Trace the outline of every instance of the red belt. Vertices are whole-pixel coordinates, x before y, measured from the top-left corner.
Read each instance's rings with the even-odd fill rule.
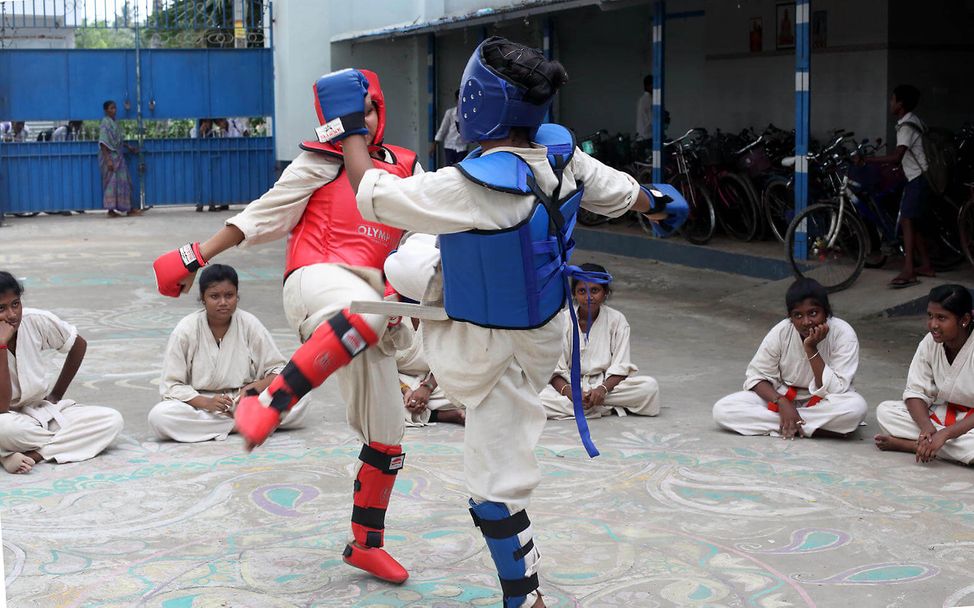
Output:
[[[971,407],[948,402],[946,405],[947,409],[944,422],[942,422],[936,414],[935,412],[931,411],[930,418],[933,421],[942,426],[950,426],[956,423],[958,420],[957,413],[959,412],[964,414],[960,418],[961,420],[965,419],[974,409]]]
[[[790,401],[794,401],[797,396],[797,387],[789,387],[785,394],[783,396]],[[805,405],[805,407],[812,407],[822,401],[822,397],[816,396],[812,396]],[[778,413],[779,411],[779,407],[777,403],[773,401],[768,401],[768,409],[773,412]]]

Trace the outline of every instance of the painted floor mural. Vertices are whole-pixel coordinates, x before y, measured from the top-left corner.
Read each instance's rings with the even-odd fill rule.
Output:
[[[336,423],[320,430],[280,433],[254,455],[241,455],[239,439],[193,446],[124,439],[93,468],[85,463],[42,467],[1,492],[7,591],[13,606],[295,607],[300,606],[406,607],[494,606],[499,600],[487,553],[464,508],[460,428],[442,425],[407,432],[408,467],[398,478],[388,520],[387,545],[411,570],[412,578],[401,588],[375,582],[342,564],[340,557],[347,533],[351,467],[358,449],[354,437]],[[911,476],[899,470],[877,475],[869,460],[833,462],[827,443],[752,440],[737,448],[707,448],[705,440],[656,433],[624,419],[602,421],[595,429],[604,455],[590,462],[576,443],[572,424],[549,425],[539,453],[546,476],[532,510],[544,563],[544,588],[550,606],[755,606],[764,608],[835,606],[820,595],[868,598],[866,590],[895,589],[951,607],[974,597],[969,565],[974,559],[974,482],[954,481],[940,498],[925,491],[926,471]],[[861,475],[848,474],[850,464],[860,464]]]
[[[406,466],[398,477],[387,520],[387,547],[412,573],[401,588],[376,581],[340,562],[349,527],[352,472],[360,443],[347,429],[335,385],[328,383],[315,393],[312,419],[304,429],[279,433],[251,455],[243,454],[240,438],[194,445],[157,442],[149,436],[144,416],[157,399],[160,358],[170,329],[197,305],[191,298],[164,300],[155,294],[147,267],[155,253],[172,246],[171,229],[179,221],[191,226],[182,239],[205,237],[222,219],[185,211],[155,211],[140,220],[34,217],[4,229],[0,266],[26,278],[25,304],[55,311],[89,339],[88,357],[70,392],[80,402],[113,406],[123,412],[127,428],[109,451],[91,462],[38,466],[27,476],[0,475],[4,575],[10,607],[79,608],[138,606],[173,608],[424,607],[498,606],[501,597],[488,553],[467,512],[462,470],[462,428],[446,424],[406,430]],[[602,457],[587,459],[572,421],[549,423],[537,450],[544,477],[530,509],[542,558],[542,587],[548,607],[831,608],[974,606],[974,470],[942,462],[919,467],[906,454],[882,454],[873,447],[874,414],[856,439],[800,441],[737,437],[714,429],[709,410],[719,396],[738,389],[747,360],[775,317],[744,309],[713,308],[719,298],[760,283],[752,279],[593,254],[617,276],[615,306],[627,313],[633,328],[633,359],[661,382],[664,408],[660,418],[607,418],[590,423]],[[857,322],[863,349],[857,387],[872,406],[900,392],[910,356],[923,333],[921,320]],[[259,315],[286,353],[298,346],[280,307],[281,244],[234,252],[220,260],[241,269],[241,308]]]

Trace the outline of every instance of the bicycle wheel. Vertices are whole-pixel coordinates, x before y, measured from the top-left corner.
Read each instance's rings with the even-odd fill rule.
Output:
[[[849,212],[844,212],[840,218],[838,207],[828,204],[816,204],[797,215],[789,226],[785,236],[786,255],[796,276],[815,279],[830,292],[836,292],[849,287],[863,270],[867,246],[867,237],[865,229],[859,219]],[[796,243],[799,239],[801,244],[796,258]],[[804,238],[800,239],[799,228],[804,228]]]
[[[961,247],[968,261],[974,266],[974,198],[963,205],[958,215],[958,225]]]
[[[959,215],[959,205],[946,195],[937,195],[929,199],[930,207],[925,229],[931,262],[937,271],[947,270],[961,263],[965,257],[958,221]]]
[[[727,173],[717,177],[717,189],[715,193],[716,215],[721,226],[730,236],[743,241],[752,241],[756,235],[758,228],[758,210],[751,199],[749,190],[744,180],[738,175],[731,173]]]
[[[699,245],[706,244],[713,236],[716,226],[716,220],[714,206],[710,195],[696,180],[690,179],[685,175],[678,175],[671,183],[684,197],[689,208],[688,216],[680,232],[688,242]]]
[[[762,194],[762,205],[769,230],[779,242],[784,242],[786,232],[794,216],[794,192],[788,180],[784,177],[772,179],[766,186]]]
[[[607,222],[612,218],[581,208],[578,210],[577,219],[579,224],[590,227],[597,226]]]

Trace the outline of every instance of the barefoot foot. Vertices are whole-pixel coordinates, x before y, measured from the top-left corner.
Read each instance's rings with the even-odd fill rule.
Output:
[[[877,448],[884,451],[899,451],[911,453],[915,453],[916,442],[911,440],[885,435],[874,435],[874,442]]]
[[[465,410],[457,409],[452,410],[439,410],[438,413],[437,422],[450,423],[465,425]]]
[[[15,453],[4,457],[0,458],[0,462],[5,470],[9,473],[14,474],[25,474],[30,472],[35,462],[35,460],[21,453]]]

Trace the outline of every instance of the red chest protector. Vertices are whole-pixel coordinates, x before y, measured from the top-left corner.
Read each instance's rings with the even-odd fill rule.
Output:
[[[301,219],[290,233],[287,246],[285,278],[299,268],[318,263],[334,263],[354,266],[375,268],[381,271],[386,258],[398,245],[404,230],[364,220],[358,210],[354,193],[343,167],[334,180],[318,189],[311,196]],[[391,154],[393,163],[372,158],[374,167],[400,177],[407,177],[413,175],[416,159],[414,152],[396,146],[383,145]],[[300,146],[304,150],[341,158],[341,151],[328,144],[305,142]]]

